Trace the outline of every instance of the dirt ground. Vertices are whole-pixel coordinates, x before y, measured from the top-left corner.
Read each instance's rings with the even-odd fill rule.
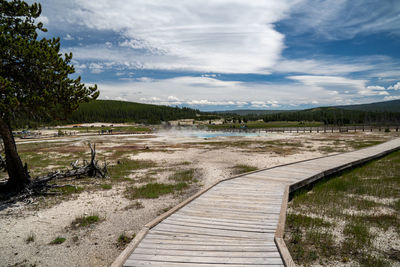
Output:
[[[45,173],[55,168],[64,168],[78,156],[87,158],[87,142],[96,143],[100,161],[106,159],[110,165],[110,170],[122,161],[145,163],[147,167],[139,167],[118,171],[119,178],[112,177],[108,180],[96,181],[87,178],[77,183],[84,189],[68,195],[31,198],[29,203],[17,203],[0,210],[0,266],[109,266],[124,248],[124,244],[118,241],[121,235],[131,237],[141,229],[145,224],[199,190],[217,181],[237,174],[237,164],[261,169],[283,164],[356,149],[394,138],[398,133],[371,132],[343,133],[270,133],[257,136],[197,137],[190,133],[169,131],[143,135],[138,135],[62,137],[48,140],[37,140],[19,141],[18,147],[32,163],[35,173]],[[170,183],[170,176],[182,170],[193,170],[193,178],[185,190],[163,195],[153,199],[142,198],[134,199],[127,197],[126,188],[130,186],[141,186],[151,182]],[[77,217],[98,214],[100,221],[89,226],[75,229],[70,225]],[[61,244],[49,244],[57,237],[62,237],[66,240]],[[35,162],[35,156],[41,156]],[[111,184],[107,188],[103,184]]]

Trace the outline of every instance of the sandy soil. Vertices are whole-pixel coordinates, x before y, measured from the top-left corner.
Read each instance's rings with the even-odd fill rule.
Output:
[[[117,246],[117,239],[123,233],[130,237],[137,232],[147,223],[170,207],[177,204],[198,190],[218,180],[232,176],[234,172],[233,167],[238,164],[246,164],[260,169],[296,161],[313,158],[337,152],[333,151],[327,152],[318,148],[327,147],[349,150],[353,149],[340,143],[336,140],[357,140],[374,139],[385,140],[392,137],[383,133],[329,134],[318,133],[306,134],[285,133],[248,137],[232,137],[198,138],[182,133],[169,132],[150,135],[99,136],[85,137],[64,137],[52,141],[61,142],[78,147],[84,146],[87,141],[102,143],[98,151],[107,147],[112,149],[129,144],[139,147],[148,147],[149,151],[129,154],[130,159],[151,160],[164,168],[174,168],[182,163],[187,168],[196,169],[196,178],[200,181],[184,194],[163,196],[157,199],[139,199],[144,208],[137,209],[131,206],[137,202],[125,198],[123,193],[126,185],[122,183],[114,185],[111,190],[85,191],[50,208],[43,207],[37,210],[31,208],[32,204],[19,203],[0,211],[0,266],[109,266],[124,248]],[[102,221],[89,227],[76,230],[71,229],[70,224],[77,216],[98,214]],[[57,245],[48,244],[59,235],[67,239],[64,243]],[[165,181],[169,174],[166,172],[156,176],[159,181]],[[132,177],[146,173],[146,169],[136,173],[132,172]],[[29,235],[34,235],[34,242],[25,242]],[[290,142],[300,146],[290,145],[286,146],[283,142]],[[278,145],[265,144],[272,141]],[[49,142],[43,139],[38,142]],[[41,200],[33,199],[33,203]],[[31,140],[24,143],[36,142]]]

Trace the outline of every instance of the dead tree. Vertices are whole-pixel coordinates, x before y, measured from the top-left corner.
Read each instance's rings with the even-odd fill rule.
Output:
[[[89,163],[84,159],[82,166],[78,166],[78,160],[72,163],[71,162],[72,169],[64,172],[60,172],[58,171],[50,173],[46,176],[38,177],[34,179],[33,184],[39,186],[43,184],[47,184],[49,181],[53,180],[66,178],[73,177],[80,178],[85,176],[101,178],[107,178],[107,163],[105,162],[103,167],[98,166],[98,160],[96,160],[96,145],[92,146],[89,142],[89,147],[91,151],[91,159]]]
[[[108,178],[107,164],[105,161],[103,167],[100,167],[96,158],[96,149],[95,145],[92,146],[89,142],[89,147],[91,151],[91,158],[90,162],[83,160],[83,165],[79,166],[78,164],[78,160],[72,163],[71,162],[72,169],[62,172],[58,171],[52,172],[44,176],[40,176],[35,178],[24,190],[17,195],[13,196],[6,196],[6,203],[16,202],[14,201],[22,200],[34,195],[46,194],[49,188],[57,188],[71,185],[65,185],[49,184],[50,180],[51,181],[73,177],[77,179],[84,177]]]

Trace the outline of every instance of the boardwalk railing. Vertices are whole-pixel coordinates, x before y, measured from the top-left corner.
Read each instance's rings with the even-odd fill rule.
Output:
[[[216,130],[214,131],[222,131],[220,130],[231,132],[260,132],[258,133],[267,132],[297,133],[309,133],[313,132],[322,133],[327,133],[350,132],[383,132],[385,131],[398,132],[400,128],[400,125],[377,126],[356,125],[358,126],[327,126],[305,127],[282,127],[260,128],[255,129],[249,128],[231,128]]]

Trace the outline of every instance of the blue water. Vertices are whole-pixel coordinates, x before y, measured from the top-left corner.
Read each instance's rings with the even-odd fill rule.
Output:
[[[240,136],[245,136],[243,137],[251,136],[251,137],[255,136],[259,136],[263,135],[259,133],[241,132],[210,132],[208,133],[200,133],[192,135],[193,136],[200,138],[208,138],[221,137]]]
[[[266,133],[250,132],[237,132],[219,131],[215,131],[195,130],[177,130],[173,132],[178,136],[184,136],[201,138],[205,138],[226,137],[236,137],[234,136],[251,137],[264,136],[265,134]]]

